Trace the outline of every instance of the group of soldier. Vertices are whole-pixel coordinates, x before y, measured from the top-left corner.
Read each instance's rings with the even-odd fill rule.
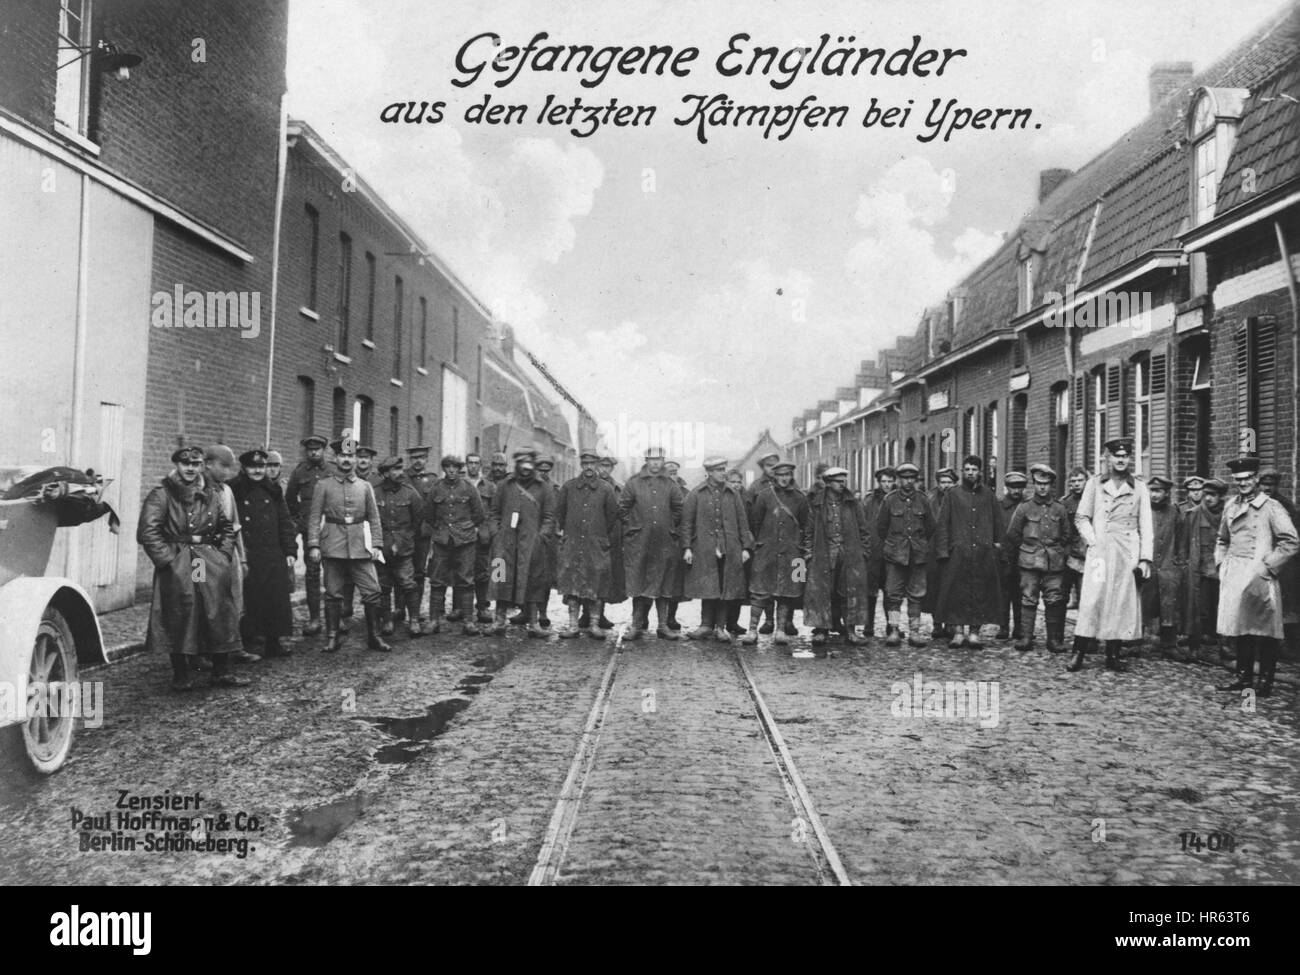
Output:
[[[171,458],[176,467],[145,500],[138,538],[156,567],[149,641],[172,654],[174,687],[194,687],[196,668],[210,666],[216,684],[241,684],[228,661],[259,659],[245,647],[258,640],[265,655],[290,653],[292,578],[299,542],[306,562],[307,636],[325,633],[325,652],[338,651],[359,593],[371,650],[390,651],[386,638],[404,618],[411,637],[441,632],[445,622],[460,622],[463,634],[503,634],[513,622],[534,638],[554,632],[545,612],[552,590],[562,595],[570,617],[557,636],[606,638],[606,606],[632,599],[628,641],[644,638],[655,610],[657,637],[757,644],[760,633],[788,646],[800,608],[812,649],[795,649],[795,657],[825,656],[832,632],[854,646],[871,640],[882,596],[887,646],[948,638],[950,647],[979,648],[981,625],[993,625],[1022,652],[1033,649],[1040,602],[1048,651],[1065,652],[1066,608],[1078,606],[1070,671],[1078,671],[1092,646],[1104,647],[1107,668],[1121,670],[1120,646],[1149,634],[1169,645],[1182,633],[1193,648],[1217,638],[1236,644],[1237,688],[1251,686],[1258,657],[1261,695],[1271,690],[1279,642],[1297,619],[1295,507],[1277,495],[1277,479],[1250,457],[1230,463],[1236,496],[1225,505],[1228,484],[1216,478],[1188,478],[1184,503],[1174,506],[1168,478],[1133,476],[1133,442],[1123,437],[1106,443],[1104,472],[1071,471],[1065,496],[1057,497],[1057,473],[1044,464],[1004,475],[1002,497],[984,483],[981,457],[938,472],[934,489],[923,493],[914,463],[876,470],[874,489],[860,498],[843,468],[820,465],[809,490],[794,485],[794,466],[774,451],[758,459],[763,473],[750,484],[720,456],[704,460],[705,481],[690,489],[661,448],[647,450],[642,468],[620,486],[613,478],[615,458],[583,450],[578,477],[553,484],[554,459],[535,448],[493,455],[486,473],[479,455],[442,457],[441,476],[427,469],[430,447],[421,444],[374,464],[377,453],[343,432],[326,467],[324,437],[303,438],[304,457],[281,490],[278,454],[252,449],[238,459],[226,447],[180,448]],[[686,631],[676,617],[681,602],[701,601],[700,625]],[[922,612],[934,619],[929,639],[921,634]],[[743,603],[751,605],[747,629],[738,624]]]

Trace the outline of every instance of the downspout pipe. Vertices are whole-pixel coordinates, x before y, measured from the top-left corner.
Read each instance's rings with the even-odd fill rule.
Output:
[[[280,260],[279,259],[288,149],[287,140],[287,92],[281,92],[277,164],[277,175],[271,260],[270,316],[268,335],[268,351],[265,408],[265,421],[263,442],[267,450],[271,450],[272,401],[274,382],[274,372]]]
[[[1284,231],[1280,220],[1274,220],[1274,227],[1290,299],[1292,314],[1292,347],[1293,387],[1297,392],[1297,407],[1300,408],[1300,299],[1298,295],[1296,277],[1293,269]],[[1297,480],[1300,476],[1300,437],[1292,435],[1291,440],[1292,444],[1291,455],[1292,493],[1294,497],[1297,487]]]

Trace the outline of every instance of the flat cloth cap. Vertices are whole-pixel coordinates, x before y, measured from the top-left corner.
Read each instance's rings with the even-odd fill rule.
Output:
[[[1004,475],[1004,484],[1007,486],[1017,486],[1022,487],[1028,484],[1028,477],[1022,472],[1016,471],[1012,471]]]

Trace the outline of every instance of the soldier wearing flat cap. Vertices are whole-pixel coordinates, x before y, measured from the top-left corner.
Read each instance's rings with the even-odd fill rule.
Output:
[[[775,467],[781,463],[780,452],[769,450],[756,459],[762,473],[749,485],[745,487],[741,476],[741,488],[747,511],[751,517],[751,528],[753,508],[758,496],[776,484]],[[764,635],[772,634],[773,630],[774,599],[760,608],[764,618],[758,632]],[[752,575],[753,563],[746,564],[747,575]],[[750,589],[752,596],[753,588],[751,584]]]
[[[713,639],[729,643],[733,635],[727,628],[729,604],[747,597],[744,567],[752,555],[753,542],[743,498],[727,485],[727,461],[721,457],[709,457],[704,462],[706,481],[686,496],[682,518],[683,558],[690,568],[686,583],[686,598],[702,600],[701,624],[689,635],[694,639]]]
[[[1185,493],[1185,499],[1178,506],[1181,511],[1185,512],[1190,511],[1197,507],[1202,502],[1202,491],[1207,479],[1199,475],[1191,475],[1183,480],[1181,486]]]
[[[1075,632],[1075,656],[1068,668],[1071,672],[1082,668],[1086,647],[1099,641],[1104,644],[1107,670],[1124,670],[1119,658],[1121,642],[1142,639],[1142,615],[1137,580],[1151,578],[1154,536],[1149,493],[1145,484],[1132,475],[1134,439],[1122,436],[1106,442],[1106,471],[1088,481],[1075,518],[1075,526],[1088,545]]]
[[[673,593],[668,602],[668,614],[666,627],[675,632],[680,632],[682,628],[677,619],[677,613],[681,603],[690,600],[685,597],[686,583],[689,572],[689,567],[684,560],[679,558],[676,565],[676,572],[674,578]],[[684,499],[690,490],[686,481],[679,473],[681,464],[671,459],[664,459],[663,471],[680,487]]]
[[[497,482],[482,472],[482,457],[475,452],[466,455],[466,480],[478,491],[485,513],[484,522],[480,525],[475,551],[474,576],[474,588],[477,605],[476,622],[481,625],[492,623],[491,604],[487,594],[490,577],[490,549],[491,545],[490,522],[486,515],[490,508]],[[458,614],[448,614],[448,621],[458,621]],[[505,457],[501,454],[503,471]]]
[[[569,611],[569,628],[559,635],[563,638],[572,638],[584,631],[592,639],[603,640],[606,634],[599,624],[604,604],[612,589],[612,571],[609,540],[611,535],[620,528],[618,498],[612,486],[598,475],[599,453],[585,449],[579,456],[581,474],[564,484],[558,492],[556,513],[557,531],[560,538],[557,569],[557,586]]]
[[[1182,617],[1181,604],[1184,586],[1184,567],[1180,553],[1184,547],[1181,538],[1185,516],[1172,502],[1173,481],[1162,475],[1152,475],[1147,480],[1153,523],[1152,575],[1141,588],[1140,595],[1145,630],[1148,637],[1154,637],[1165,651],[1172,650],[1176,645],[1176,633]]]
[[[285,492],[285,501],[292,516],[305,557],[307,523],[315,490],[318,484],[331,476],[325,465],[324,455],[327,442],[324,437],[312,435],[303,438],[300,443],[304,451],[304,458],[291,472]],[[319,562],[305,560],[306,600],[310,617],[308,625],[303,628],[303,635],[311,636],[321,633],[321,568]]]
[[[271,657],[290,654],[291,649],[279,641],[292,635],[293,624],[290,600],[297,549],[295,526],[279,485],[267,475],[267,452],[256,448],[239,455],[242,472],[229,483],[241,521],[241,535],[249,564],[243,580],[246,635],[262,637],[264,655]]]
[[[499,484],[493,498],[490,516],[493,540],[491,554],[492,576],[489,591],[496,603],[492,634],[501,636],[507,630],[507,612],[512,608],[523,608],[528,637],[545,638],[548,634],[538,623],[539,604],[546,596],[546,587],[543,539],[552,536],[555,530],[554,495],[549,486],[537,479],[533,451],[520,451],[515,453],[515,473]]]
[[[1020,582],[1018,553],[1003,546],[1000,553],[1002,566],[1001,591],[1002,602],[998,630],[996,636],[997,640],[1022,639]],[[1009,525],[1017,509],[1025,500],[1026,491],[1029,481],[1027,475],[1019,471],[1008,471],[1003,478],[1004,492],[999,502],[1002,524]]]
[[[418,595],[415,584],[414,565],[417,538],[424,519],[424,503],[418,491],[405,479],[403,459],[394,454],[384,459],[377,467],[382,481],[374,490],[382,530],[384,559],[376,565],[381,594],[383,621],[380,635],[389,636],[394,630],[393,602],[407,607],[408,636],[415,637],[420,635]]]
[[[195,664],[201,655],[212,656],[212,683],[222,686],[243,686],[249,682],[231,672],[229,656],[240,649],[239,621],[231,598],[235,531],[215,491],[201,476],[205,452],[199,447],[181,447],[170,456],[175,467],[143,500],[136,538],[155,568],[146,647],[170,655],[173,671],[173,690],[191,690],[197,681]]]
[[[953,635],[952,621],[940,615],[936,615],[938,598],[942,583],[943,564],[936,558],[930,558],[927,563],[927,577],[926,594],[921,601],[921,612],[931,614],[933,621],[931,636],[934,640],[947,639]],[[932,512],[936,520],[944,497],[958,482],[958,476],[955,468],[945,467],[935,473],[935,485],[927,493],[927,500],[931,503]]]
[[[896,471],[891,465],[876,469],[873,475],[875,487],[863,500],[862,504],[871,542],[868,564],[868,606],[867,619],[864,625],[864,633],[868,638],[875,635],[876,604],[884,598],[885,580],[886,576],[882,542],[877,534],[878,516],[885,499],[896,487],[897,482]]]
[[[1072,533],[1072,543],[1067,558],[1065,581],[1067,601],[1067,609],[1076,608],[1081,583],[1086,545],[1077,531]],[[1066,509],[1072,524],[1090,473],[1087,469],[1081,466],[1075,466],[1070,470],[1067,485],[1067,492],[1059,498]]]
[[[440,633],[445,609],[446,590],[451,587],[455,604],[462,621],[464,635],[477,635],[480,631],[474,620],[474,562],[481,526],[487,518],[478,489],[463,478],[464,462],[459,456],[448,455],[442,458],[440,465],[444,475],[430,490],[425,500],[424,511],[425,523],[429,526],[431,543],[430,578],[430,633]]]
[[[926,593],[926,565],[930,557],[930,545],[934,530],[934,516],[929,502],[917,488],[919,470],[915,464],[905,462],[896,468],[900,487],[885,499],[877,518],[877,530],[882,542],[886,567],[887,645],[896,646],[901,642],[900,626],[902,601],[906,596],[908,603],[909,629],[908,642],[910,646],[924,646],[927,642],[920,632],[921,602]]]
[[[1019,652],[1033,649],[1038,605],[1042,600],[1048,651],[1063,652],[1065,613],[1064,573],[1074,529],[1065,506],[1054,497],[1057,474],[1049,465],[1039,463],[1031,466],[1030,473],[1033,484],[1033,496],[1016,508],[1003,541],[1003,549],[1016,560],[1020,582],[1021,636],[1014,645]]]
[[[413,561],[413,567],[417,599],[416,604],[420,611],[417,618],[419,633],[427,632],[427,618],[423,611],[425,584],[428,573],[431,543],[430,526],[424,521],[417,533]],[[430,491],[440,478],[426,467],[431,450],[431,446],[422,444],[407,448],[407,461],[405,475],[409,483],[419,493],[426,510]],[[398,622],[407,616],[407,610],[400,606],[394,610]]]
[[[627,589],[623,558],[623,528],[621,518],[610,531],[611,588],[604,601],[606,606],[623,602],[627,599]],[[599,457],[597,471],[601,479],[610,485],[614,492],[616,503],[621,496],[622,486],[613,478],[613,473],[617,466],[617,459],[609,455]],[[614,625],[603,611],[596,624],[603,630],[612,629]],[[579,618],[584,629],[589,625],[589,621],[584,618]]]
[[[356,459],[355,470],[358,478],[371,484],[372,488],[377,488],[382,481],[382,477],[374,468],[374,459],[378,452],[370,446],[358,445],[356,449]],[[340,629],[345,633],[349,631],[354,612],[354,586],[349,580],[345,585]]]
[[[331,478],[321,483],[314,492],[307,527],[308,561],[323,561],[327,641],[325,652],[336,652],[341,646],[340,621],[345,580],[351,579],[361,595],[367,625],[367,642],[370,649],[385,652],[392,649],[383,639],[382,594],[374,563],[383,557],[383,532],[373,488],[369,483],[358,478],[355,471],[355,442],[349,430],[344,430],[340,438],[331,444],[335,457],[335,471]]]
[[[981,624],[996,622],[1002,601],[1000,589],[1001,552],[1003,530],[1002,511],[993,489],[982,484],[984,465],[980,457],[971,454],[963,460],[961,484],[944,493],[936,513],[932,557],[944,567],[939,579],[940,588],[934,612],[936,617],[952,624],[949,646],[955,649],[965,645],[975,649],[980,648],[979,631]]]
[[[1219,526],[1228,489],[1226,482],[1217,478],[1201,479],[1201,502],[1182,512],[1179,561],[1184,566],[1181,629],[1188,637],[1188,649],[1195,656],[1204,642],[1217,643],[1217,618],[1219,598],[1219,576],[1215,553]]]
[[[1296,527],[1282,505],[1259,490],[1259,459],[1244,456],[1229,463],[1236,495],[1226,503],[1218,532],[1215,554],[1220,576],[1218,631],[1224,636],[1236,638],[1236,681],[1222,689],[1240,690],[1254,686],[1255,659],[1259,660],[1260,678],[1256,693],[1263,698],[1271,694],[1277,662],[1279,644],[1284,635],[1284,613],[1280,581],[1283,569],[1300,550]]]
[[[680,635],[668,627],[669,599],[676,598],[678,565],[682,558],[682,515],[684,500],[682,488],[663,469],[665,455],[662,448],[651,447],[646,451],[644,467],[625,483],[619,502],[624,529],[623,550],[627,590],[633,601],[633,619],[626,635],[627,640],[639,640],[647,630],[650,607],[654,604],[658,617],[657,635],[663,639],[676,640]]]
[[[809,499],[793,483],[794,463],[778,462],[771,467],[772,483],[757,494],[749,508],[750,529],[755,539],[755,555],[749,564],[751,568],[749,581],[751,610],[748,630],[740,642],[754,646],[760,633],[760,615],[770,605],[775,607],[774,644],[788,645],[794,609],[803,598],[807,571],[797,571],[806,564],[808,553],[803,548],[809,513]]]
[[[539,604],[538,621],[542,628],[548,630],[552,627],[548,614],[550,593],[555,587],[558,570],[558,539],[553,533],[543,538],[544,581],[545,593]],[[536,477],[551,491],[553,508],[558,502],[558,486],[551,477],[555,466],[555,456],[545,451],[539,451],[536,460]]]
[[[841,467],[828,467],[822,476],[823,488],[811,495],[801,543],[807,562],[806,582],[803,594],[804,622],[813,628],[812,641],[813,647],[824,647],[831,629],[841,627],[846,643],[853,645],[863,643],[865,638],[857,635],[856,626],[866,624],[868,569],[872,541],[863,506],[848,490],[848,470]],[[918,504],[925,505],[924,497],[913,491]],[[807,656],[806,650],[795,656]]]

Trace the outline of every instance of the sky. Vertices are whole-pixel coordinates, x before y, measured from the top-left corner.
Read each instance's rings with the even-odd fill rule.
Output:
[[[852,382],[859,363],[913,331],[922,311],[990,253],[1034,203],[1041,169],[1081,166],[1146,115],[1148,70],[1156,61],[1191,60],[1198,71],[1285,8],[1276,0],[1128,0],[909,2],[579,2],[575,0],[291,0],[288,72],[289,114],[305,120],[366,179],[607,428],[685,430],[697,452],[739,457],[765,428],[787,441],[793,417]],[[748,65],[752,47],[816,48],[823,33],[835,47],[906,48],[953,50],[942,76],[905,74],[799,75],[787,88],[781,72],[724,75],[718,69]],[[611,73],[598,85],[592,72],[543,70],[530,58],[514,78],[489,63],[500,50],[527,45],[540,30],[550,35],[538,45],[698,48],[683,77]],[[692,115],[692,95],[725,95],[739,105],[796,105],[811,94],[819,105],[849,107],[843,127],[794,128],[783,141],[754,127],[706,126],[702,145],[695,126],[673,124]],[[548,94],[559,104],[656,106],[648,125],[599,128],[587,137],[537,119]],[[936,98],[940,107],[1032,110],[1022,127],[960,131],[926,141],[925,117]],[[441,122],[389,123],[381,119],[387,105],[445,101]],[[526,105],[522,123],[471,124],[464,113],[487,98],[492,105]],[[905,126],[862,125],[873,97],[878,108],[913,106]]]

